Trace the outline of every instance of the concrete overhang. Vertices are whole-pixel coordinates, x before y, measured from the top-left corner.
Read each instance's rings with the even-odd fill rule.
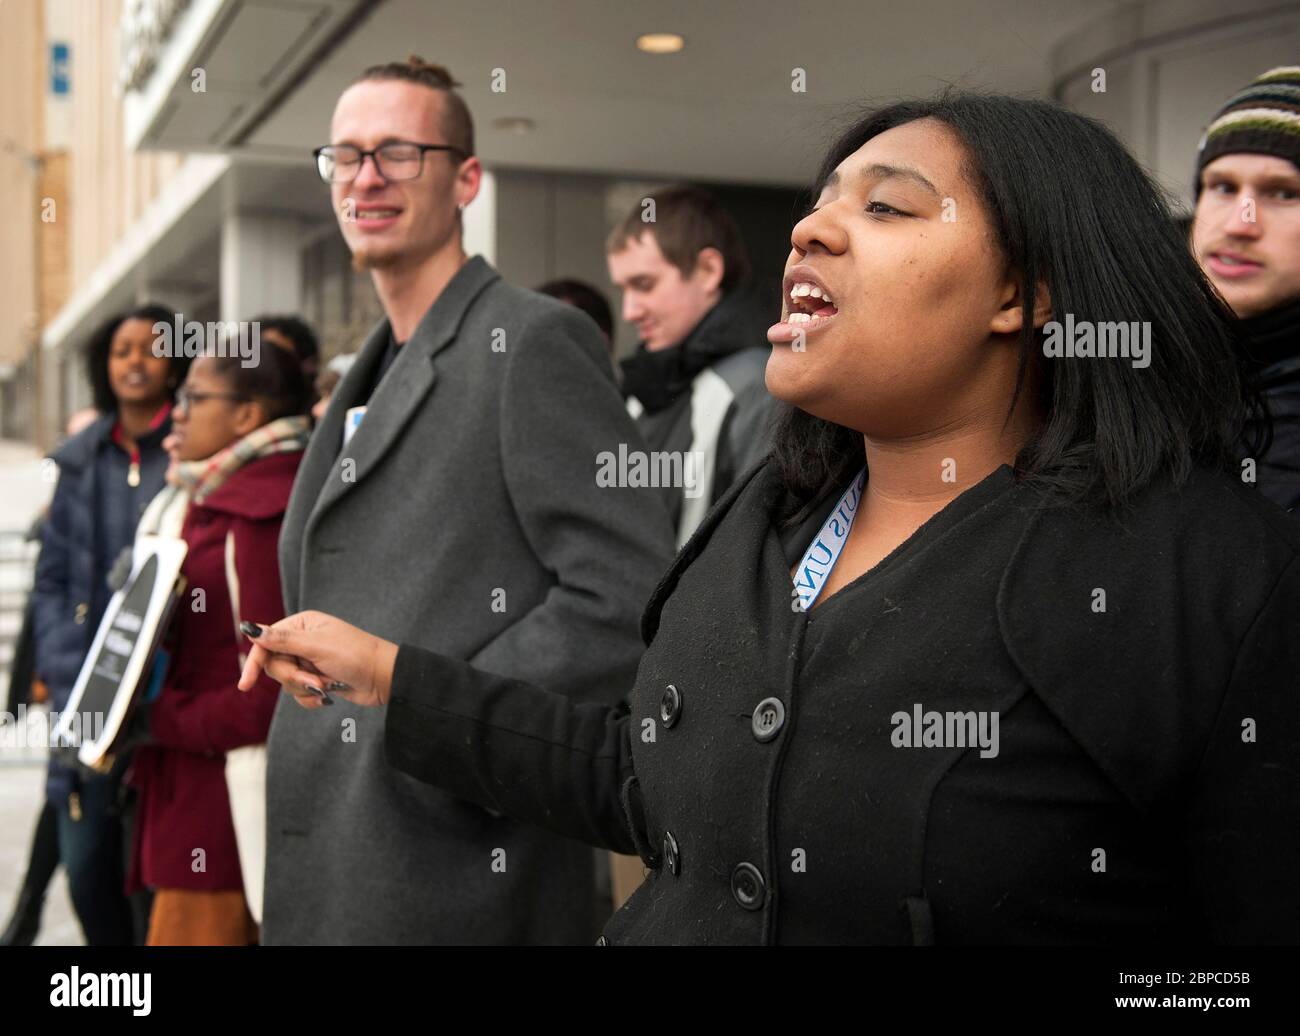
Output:
[[[119,30],[119,89],[123,92],[126,141],[130,149],[215,150],[231,146],[294,86],[316,56],[344,34],[378,0],[130,0],[124,5]]]

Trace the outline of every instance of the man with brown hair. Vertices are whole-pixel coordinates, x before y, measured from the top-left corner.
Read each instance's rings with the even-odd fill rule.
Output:
[[[688,538],[709,508],[738,474],[767,453],[772,402],[763,382],[767,357],[766,320],[743,290],[749,275],[748,256],[735,222],[711,193],[688,185],[664,189],[644,199],[611,234],[606,247],[610,278],[623,292],[623,318],[636,326],[641,339],[636,353],[622,364],[624,389],[630,410],[652,451],[682,458],[683,486],[674,486],[668,497],[679,545]]]
[[[345,240],[357,264],[370,270],[385,315],[336,389],[306,452],[282,528],[280,561],[287,611],[323,610],[395,639],[415,643],[491,672],[528,681],[581,700],[617,702],[631,685],[641,652],[638,616],[671,555],[671,528],[647,489],[599,487],[597,455],[641,440],[622,405],[597,327],[574,307],[506,283],[482,257],[468,257],[462,246],[460,212],[478,193],[481,174],[469,113],[446,70],[414,60],[370,68],[341,95],[333,114],[330,143],[315,152]],[[277,707],[268,744],[264,942],[275,944],[569,943],[594,941],[602,919],[595,916],[593,857],[590,848],[492,813],[395,771],[385,759],[385,710],[362,710],[334,698],[330,708],[303,709],[285,696]]]

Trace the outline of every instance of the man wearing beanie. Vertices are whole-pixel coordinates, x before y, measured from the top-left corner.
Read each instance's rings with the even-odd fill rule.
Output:
[[[1257,461],[1257,482],[1262,493],[1293,514],[1300,501],[1300,65],[1272,68],[1228,101],[1208,126],[1199,148],[1195,185],[1197,200],[1192,229],[1193,254],[1217,290],[1242,320],[1252,375],[1273,417],[1273,443]]]

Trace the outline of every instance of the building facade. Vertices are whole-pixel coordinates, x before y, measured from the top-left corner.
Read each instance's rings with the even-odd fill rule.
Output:
[[[818,41],[815,54],[792,50],[786,7],[772,0],[736,5],[612,5],[594,0],[537,0],[526,7],[500,0],[31,0],[0,3],[0,170],[26,216],[6,226],[0,273],[13,301],[0,315],[0,419],[4,434],[51,447],[67,414],[89,399],[78,354],[98,322],[127,305],[154,299],[195,320],[240,320],[262,312],[299,312],[319,329],[327,354],[353,349],[380,313],[367,275],[353,271],[309,157],[325,139],[334,98],[364,66],[415,52],[451,67],[476,118],[485,188],[465,214],[467,245],[521,285],[572,275],[610,292],[602,248],[607,232],[647,189],[677,180],[710,184],[737,210],[761,279],[775,282],[808,181],[833,130],[856,101],[931,92],[942,82],[1052,97],[1109,123],[1185,206],[1200,127],[1223,99],[1267,66],[1290,62],[1300,50],[1300,4],[1254,0],[1041,1],[1030,14],[1015,0],[970,5],[934,0],[905,5],[805,4],[799,34]],[[682,34],[676,54],[639,51],[638,36],[663,30]],[[619,326],[620,350],[633,345],[630,328]]]

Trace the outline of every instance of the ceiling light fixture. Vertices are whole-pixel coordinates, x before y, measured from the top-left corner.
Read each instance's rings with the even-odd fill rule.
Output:
[[[637,38],[636,45],[639,50],[652,54],[669,54],[681,51],[685,45],[684,37],[675,33],[646,33]]]

